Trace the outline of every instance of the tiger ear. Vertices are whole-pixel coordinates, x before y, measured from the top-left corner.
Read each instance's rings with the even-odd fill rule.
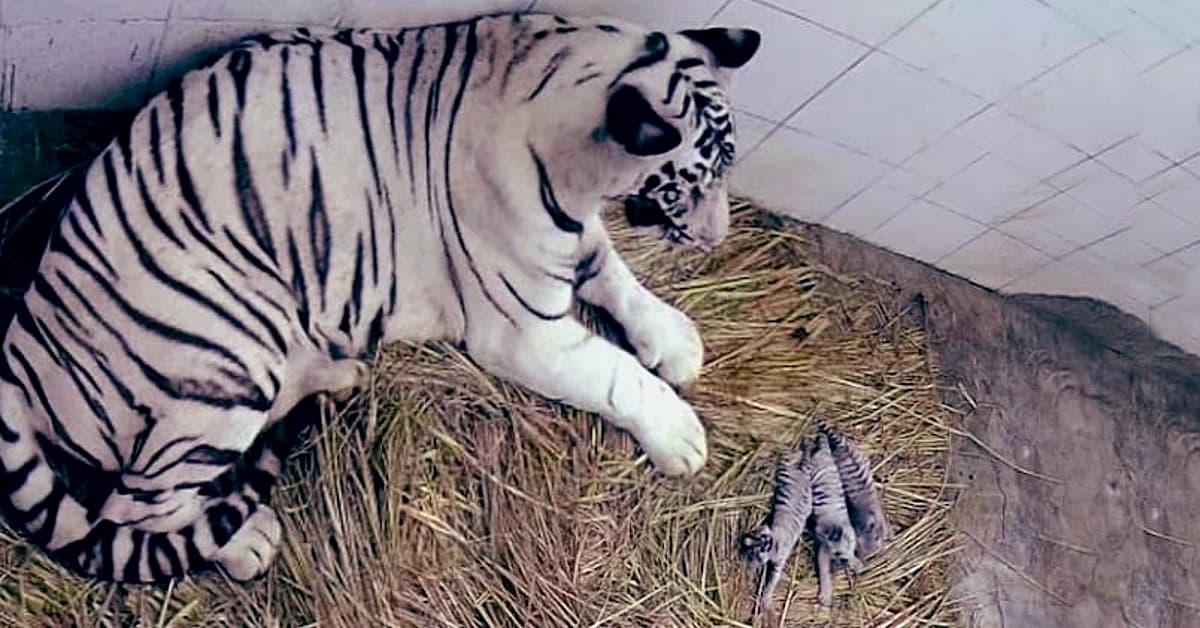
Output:
[[[728,68],[738,68],[748,62],[756,53],[761,43],[761,34],[753,29],[727,28],[707,28],[703,29],[684,30],[680,34],[698,43],[708,49],[713,55],[718,66]]]
[[[605,116],[605,129],[608,135],[624,147],[627,152],[639,156],[661,155],[677,147],[683,141],[679,131],[658,115],[650,104],[638,89],[629,85],[622,85],[615,89],[608,99]]]

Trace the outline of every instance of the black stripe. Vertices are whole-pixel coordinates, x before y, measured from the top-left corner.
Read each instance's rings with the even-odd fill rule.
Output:
[[[122,579],[127,582],[138,582],[141,578],[140,564],[143,549],[146,539],[146,534],[143,530],[131,529],[131,537],[132,549],[126,560],[122,573]]]
[[[307,288],[307,282],[305,281],[296,243],[290,229],[287,236],[288,251],[292,272],[290,284],[298,307],[298,317],[302,327],[307,328],[309,324],[309,312]]]
[[[526,101],[531,101],[541,93],[551,79],[558,71],[562,62],[570,55],[571,51],[570,47],[565,47],[556,52],[551,58],[543,72],[543,76],[535,88],[526,99]]]
[[[164,216],[161,214],[149,194],[143,174],[141,169],[139,168],[136,173],[139,195],[148,215],[155,226],[164,235],[181,249],[187,249],[186,245],[179,239],[167,223]]]
[[[363,139],[377,194],[382,194],[382,187],[370,124],[367,108],[365,56],[366,52],[364,48],[354,43],[351,31],[343,30],[336,34],[334,39],[351,48],[351,69],[354,76],[360,126],[363,134]]]
[[[44,462],[36,455],[12,471],[4,470],[0,473],[0,488],[3,488],[3,494],[11,503],[12,495],[26,483],[30,474]]]
[[[67,224],[71,226],[77,239],[81,241],[88,250],[113,278],[117,278],[117,273],[115,269],[101,253],[92,241],[90,237],[86,235],[74,214],[70,213],[67,217]],[[65,239],[65,229],[61,229],[51,242],[50,250],[63,253],[67,249],[73,249]]]
[[[171,544],[168,533],[155,533],[150,536],[147,545],[147,557],[151,576],[154,581],[162,581],[172,577],[183,575],[183,567],[175,547]],[[165,557],[169,564],[167,570],[163,570],[159,560],[160,556]]]
[[[249,51],[242,49],[231,51],[227,67],[234,81],[236,100],[239,111],[245,108],[247,81],[251,66],[251,56]]]
[[[257,256],[250,248],[240,241],[227,226],[222,228],[223,233],[232,246],[236,249],[243,258],[258,270],[266,274],[277,281],[282,284],[287,285],[276,269],[270,267]]]
[[[570,305],[566,310],[561,313],[555,314],[547,314],[535,308],[523,298],[505,276],[502,272],[498,273],[501,280],[512,296],[517,300],[520,305],[537,318],[548,321],[552,321],[562,319],[570,313]]]
[[[127,173],[132,171],[132,153],[130,145],[131,141],[132,123],[121,126],[116,138],[116,141],[118,150],[121,154],[124,167]]]
[[[417,48],[414,54],[413,62],[409,72],[409,78],[405,101],[405,116],[406,152],[408,164],[410,187],[410,194],[415,200],[416,194],[416,188],[415,167],[413,155],[413,139],[412,100],[425,50],[424,41],[425,28],[423,27],[417,32]]]
[[[27,332],[43,350],[46,354],[50,356],[60,368],[63,364],[47,341],[41,331],[41,327],[32,315],[26,303],[19,304],[15,312],[15,321],[17,326]]]
[[[79,395],[96,417],[102,422],[109,433],[115,432],[115,427],[106,410],[94,397],[84,385],[84,378],[96,395],[100,395],[100,386],[94,378],[54,336],[45,332],[45,338],[53,347],[58,362],[63,365],[63,369],[71,378]],[[49,284],[39,275],[36,291],[49,301],[65,309],[65,305]],[[115,445],[107,436],[102,434],[116,460],[120,461],[122,457]]]
[[[375,313],[368,328],[367,345],[367,355],[371,356],[375,355],[378,349],[379,345],[384,333],[384,313],[381,307]]]
[[[530,152],[535,165],[539,180],[539,194],[543,207],[549,215],[556,227],[566,232],[581,235],[583,231],[583,225],[569,216],[561,207],[558,202],[544,164],[531,145]]]
[[[588,255],[584,256],[576,265],[575,272],[574,286],[576,290],[580,289],[583,285],[598,275],[602,271],[604,259],[607,254],[607,248],[592,250]]]
[[[82,328],[83,326],[81,322],[72,311],[72,308],[67,307],[56,290],[51,286],[44,276],[39,274],[34,278],[33,287],[36,293],[55,308],[55,313],[66,317],[73,324],[77,327]]]
[[[17,388],[22,392],[26,405],[32,405],[32,397],[27,388],[17,377],[11,365],[7,359],[0,359],[0,379],[7,382]],[[9,344],[9,353],[11,356],[15,345]],[[8,430],[7,426],[3,429]]]
[[[351,306],[348,302],[343,304],[342,313],[337,328],[347,336],[351,336]],[[335,359],[339,359],[347,354],[345,347],[339,346],[330,346],[330,353],[334,355]]]
[[[398,61],[403,43],[405,31],[398,33],[399,42],[395,36],[383,36],[383,40],[387,41],[386,45],[381,44],[380,35],[375,35],[374,47],[385,58],[387,77],[385,95],[387,106],[390,133],[392,138],[393,154],[394,161],[398,164],[398,155],[399,151],[396,127],[395,104],[395,66]]]
[[[221,247],[216,246],[208,236],[200,232],[200,231],[186,213],[180,212],[179,216],[189,234],[210,252],[227,265],[229,269],[245,278],[245,273],[239,265],[235,265],[225,254]]]
[[[194,540],[194,526],[190,525],[179,530],[178,535],[184,542],[186,565],[189,570],[197,572],[210,570],[213,568],[212,564],[201,556]]]
[[[199,201],[185,160],[182,133],[184,121],[184,96],[179,79],[175,80],[167,88],[168,99],[172,110],[172,120],[174,127],[176,173],[181,195],[206,231],[213,231]],[[216,115],[214,92],[215,84],[210,78],[210,114]],[[220,134],[219,124],[214,117],[214,127],[218,135]]]
[[[281,50],[281,84],[282,102],[285,130],[288,140],[288,150],[291,157],[295,157],[297,148],[293,107],[291,91],[289,83],[288,68],[290,49],[284,46]],[[286,170],[286,158],[284,161]]]
[[[87,176],[80,178],[78,189],[75,196],[75,200],[77,204],[84,213],[95,232],[103,238],[103,232],[98,222],[94,209],[87,192]]]
[[[171,461],[152,473],[136,474],[145,479],[152,479],[160,477],[175,468],[184,464],[199,464],[218,467],[227,467],[237,461],[243,455],[241,450],[217,448],[207,444],[197,444],[182,454],[175,456]],[[141,466],[148,471],[170,447],[186,440],[196,440],[195,439],[176,439],[165,445],[158,450],[150,461]],[[178,490],[185,485],[177,485],[171,490]]]
[[[357,234],[355,251],[354,268],[351,287],[351,301],[353,308],[354,319],[353,320],[356,327],[360,320],[364,282],[363,270],[364,272],[364,245],[362,233]]]
[[[219,547],[223,547],[244,523],[242,513],[228,503],[221,502],[209,507],[205,514],[206,520],[209,526],[214,543]]]
[[[604,74],[600,72],[594,72],[580,78],[575,81],[574,86],[579,86],[585,83],[600,77]]]
[[[312,186],[312,196],[309,213],[309,229],[311,253],[320,291],[321,309],[325,308],[328,276],[330,268],[331,242],[331,228],[328,216],[325,210],[319,167],[315,149],[310,149],[312,170],[310,177]]]
[[[222,132],[221,125],[221,119],[219,92],[218,75],[214,72],[209,75],[207,86],[207,106],[211,124],[213,128],[215,135],[219,138]],[[178,137],[181,121],[177,115],[175,120],[176,130],[177,139]]]
[[[445,34],[443,55],[436,74],[430,84],[426,105],[424,134],[425,138],[425,164],[426,186],[430,199],[429,205],[430,211],[434,210],[435,205],[432,201],[433,190],[432,157],[433,153],[431,137],[439,103],[441,86],[452,59],[456,51],[458,38],[457,25],[449,24],[444,27]]]
[[[376,230],[376,204],[372,201],[368,192],[364,189],[364,199],[367,206],[369,241],[370,246],[372,287],[377,286],[379,281],[378,244]]]
[[[162,161],[161,148],[161,132],[158,118],[157,107],[152,107],[150,111],[149,146],[154,167],[160,185],[165,184],[165,173]]]
[[[671,74],[668,84],[667,93],[661,103],[665,105],[671,102],[676,89],[683,76],[681,72],[676,71]]]
[[[240,291],[232,286],[219,275],[210,269],[206,269],[207,273],[224,289],[229,296],[243,306],[249,315],[256,319],[267,331],[279,352],[282,355],[287,353],[287,344],[277,326],[246,299],[240,295]]]
[[[256,243],[272,262],[277,262],[276,254],[267,217],[257,190],[245,152],[240,118],[234,119],[232,156],[234,169],[234,183],[243,219]]]
[[[396,224],[394,212],[391,202],[389,189],[385,185],[384,196],[384,201],[387,207],[386,213],[389,225],[390,251],[391,270],[388,274],[390,279],[389,296],[389,313],[394,313],[397,304],[398,290],[398,274],[399,270],[397,262],[397,248],[398,244],[397,239]]]
[[[705,63],[702,59],[694,57],[687,57],[676,62],[675,67],[676,70],[683,70],[699,66],[705,65]]]
[[[321,41],[313,40],[310,44],[312,48],[311,65],[311,79],[318,110],[318,116],[323,134],[327,132],[326,115],[323,88],[323,83],[320,52],[322,47]]]

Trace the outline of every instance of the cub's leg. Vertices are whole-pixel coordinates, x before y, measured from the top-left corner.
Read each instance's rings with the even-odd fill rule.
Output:
[[[696,325],[687,315],[663,301],[638,282],[634,275],[612,247],[611,241],[602,229],[589,229],[589,237],[595,238],[593,253],[579,270],[577,293],[582,300],[604,309],[623,327],[626,337],[634,348],[641,363],[671,384],[681,386],[694,382],[699,376],[703,360],[703,347]]]
[[[515,329],[504,319],[474,323],[471,329],[480,330],[467,339],[468,351],[484,367],[499,375],[518,382],[547,397],[560,400],[575,407],[600,414],[617,426],[631,433],[659,469],[669,474],[695,473],[706,460],[705,432],[694,411],[663,381],[648,371],[632,356],[595,334],[573,319],[563,318],[551,321],[522,322],[523,328]]]

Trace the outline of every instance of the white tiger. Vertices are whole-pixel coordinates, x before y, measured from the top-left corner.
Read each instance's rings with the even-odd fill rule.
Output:
[[[63,215],[3,340],[0,371],[0,503],[16,526],[66,565],[97,578],[137,582],[156,581],[220,565],[238,580],[256,577],[270,566],[280,541],[280,522],[265,501],[283,457],[262,439],[302,397],[358,386],[380,342],[458,340],[482,367],[549,397],[601,415],[633,435],[657,467],[670,474],[694,473],[706,460],[705,432],[694,411],[671,388],[698,377],[703,349],[694,323],[641,286],[612,248],[598,212],[610,201],[623,201],[630,221],[705,248],[720,243],[729,225],[725,179],[734,154],[733,124],[725,89],[731,71],[754,56],[761,37],[751,30],[713,28],[668,34],[610,20],[515,14],[398,31],[305,29],[252,37],[157,94],[94,162],[28,192],[18,203]],[[569,314],[575,297],[604,308],[623,326],[637,357],[591,333]],[[251,476],[224,491],[211,487],[237,465]],[[98,495],[78,490],[79,484],[108,487]]]

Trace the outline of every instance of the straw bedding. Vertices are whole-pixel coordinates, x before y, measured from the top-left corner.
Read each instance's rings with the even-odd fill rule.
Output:
[[[379,357],[373,385],[344,409],[321,405],[322,429],[304,440],[275,499],[287,526],[283,556],[267,578],[244,587],[215,576],[159,588],[125,588],[73,579],[5,530],[0,537],[0,625],[535,626],[678,626],[745,625],[750,619],[755,583],[736,553],[736,538],[765,515],[777,456],[813,430],[816,411],[851,434],[876,464],[887,509],[899,538],[851,583],[839,574],[834,609],[819,611],[809,549],[802,547],[776,593],[772,625],[897,626],[946,625],[954,619],[945,573],[956,542],[946,520],[952,495],[945,474],[954,414],[938,402],[938,369],[918,325],[880,306],[889,288],[868,278],[838,276],[807,261],[806,244],[792,230],[746,203],[738,202],[731,237],[713,255],[650,244],[615,226],[614,236],[634,270],[659,294],[687,311],[700,323],[708,360],[700,384],[684,395],[695,404],[709,432],[710,460],[698,477],[681,480],[657,476],[627,436],[589,417],[487,376],[451,345],[392,346]]]

